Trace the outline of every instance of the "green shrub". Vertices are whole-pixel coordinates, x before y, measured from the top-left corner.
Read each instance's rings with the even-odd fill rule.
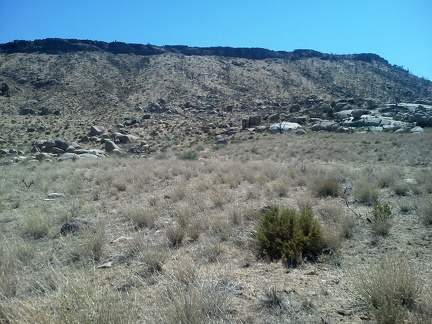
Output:
[[[198,156],[198,153],[194,151],[189,150],[184,152],[179,155],[178,156],[179,159],[184,160],[196,160]]]
[[[391,226],[390,221],[392,217],[392,212],[390,206],[386,204],[384,205],[379,204],[381,203],[376,202],[373,207],[373,210],[372,217],[373,215],[372,224],[373,225],[372,230],[375,234],[384,236],[388,234],[390,227]]]
[[[288,265],[296,266],[303,257],[312,258],[317,256],[322,249],[323,243],[321,228],[317,220],[314,219],[312,209],[303,209],[298,213],[293,209],[279,209],[279,207],[273,206],[262,214],[258,221],[257,230],[257,235],[259,254],[263,257],[267,257],[272,260],[284,259]]]

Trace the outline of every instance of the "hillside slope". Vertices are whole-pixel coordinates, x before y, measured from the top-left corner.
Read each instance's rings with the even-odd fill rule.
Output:
[[[235,105],[271,102],[285,105],[302,103],[306,98],[312,95],[329,101],[342,98],[359,97],[373,98],[382,102],[431,100],[432,82],[416,77],[401,68],[390,65],[387,61],[374,54],[342,55],[330,55],[308,50],[297,50],[293,52],[274,52],[262,49],[209,48],[202,49],[179,46],[158,47],[149,45],[95,42],[71,40],[48,40],[32,42],[17,42],[0,45],[0,82],[8,84],[12,98],[10,108],[16,112],[31,100],[37,100],[40,106],[56,106],[62,109],[75,109],[80,108],[84,111],[105,110],[113,107],[128,108],[146,104],[162,98],[170,105],[183,106],[187,101],[194,105],[212,105],[222,109],[228,105]],[[264,59],[250,59],[246,57],[259,58]]]

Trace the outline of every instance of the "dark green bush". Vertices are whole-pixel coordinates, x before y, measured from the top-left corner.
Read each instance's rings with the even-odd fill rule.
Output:
[[[198,153],[194,151],[189,150],[182,153],[178,156],[179,159],[186,160],[196,160],[198,156]]]
[[[302,209],[299,213],[294,209],[280,209],[275,205],[263,213],[259,219],[257,227],[257,233],[258,247],[260,256],[269,258],[271,260],[284,259],[288,265],[296,266],[303,257],[311,259],[315,257],[321,252],[323,245],[321,227],[317,220],[314,219],[312,209],[308,208]]]

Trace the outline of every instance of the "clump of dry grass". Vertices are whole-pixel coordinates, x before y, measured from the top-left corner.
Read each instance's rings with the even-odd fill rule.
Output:
[[[314,179],[309,181],[308,184],[309,189],[311,190],[316,197],[338,197],[340,194],[340,189],[338,180],[333,178],[325,178],[317,177]]]
[[[152,208],[137,204],[131,202],[122,208],[122,213],[127,219],[131,221],[136,228],[142,228],[147,227],[151,228],[155,226],[156,215],[156,211]]]
[[[372,182],[366,179],[360,179],[362,180],[357,180],[354,184],[354,189],[353,193],[356,200],[360,203],[362,203],[366,205],[371,206],[378,201],[379,195],[376,185]]]
[[[419,214],[422,220],[425,225],[432,225],[432,203],[428,201],[424,201],[420,204],[419,209]]]
[[[335,230],[343,238],[347,239],[351,238],[354,234],[355,229],[357,225],[356,219],[351,215],[347,214],[346,210],[340,205],[333,202],[328,202],[323,205],[317,209],[317,211],[326,226],[328,226]]]
[[[166,230],[166,234],[168,241],[169,245],[172,247],[177,247],[181,245],[183,240],[186,235],[186,232],[185,228],[179,226],[171,225],[173,226],[169,226]]]
[[[76,236],[71,236],[65,239],[66,246],[67,256],[66,256],[69,261],[83,263],[100,261],[102,257],[106,243],[105,225],[101,222],[94,228],[88,228],[83,230]]]
[[[181,270],[176,272],[170,277],[169,281],[165,286],[165,311],[159,315],[162,322],[173,323],[185,323],[198,324],[208,322],[224,322],[228,320],[226,312],[228,296],[225,290],[221,289],[219,281],[200,277],[199,271],[192,266],[187,266]]]
[[[281,291],[277,289],[276,285],[270,285],[272,286],[266,288],[261,299],[260,300],[260,304],[261,304],[259,308],[265,308],[281,310],[285,309],[286,307],[284,300],[283,295]]]
[[[30,236],[35,239],[39,239],[48,235],[53,225],[53,220],[47,209],[33,206],[33,207],[28,208],[25,212],[23,219],[23,225],[22,230],[24,234]]]
[[[409,311],[414,309],[417,301],[421,294],[421,284],[416,269],[405,260],[400,258],[392,257],[388,257],[377,263],[373,263],[355,272],[354,279],[354,284],[359,298],[368,305],[371,313],[379,323],[396,323],[403,322],[407,317]]]

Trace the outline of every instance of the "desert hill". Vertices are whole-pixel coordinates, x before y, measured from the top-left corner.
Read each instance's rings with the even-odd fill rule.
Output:
[[[432,82],[412,75],[401,67],[391,65],[384,59],[374,54],[332,55],[309,50],[296,50],[292,52],[278,52],[256,48],[234,48],[222,47],[198,48],[183,46],[159,46],[76,40],[47,39],[35,41],[18,41],[0,45],[1,60],[0,69],[1,81],[8,85],[18,107],[25,105],[28,99],[38,100],[40,105],[56,105],[65,109],[80,108],[84,110],[109,109],[115,104],[123,108],[134,107],[139,104],[143,105],[161,98],[170,104],[183,106],[187,102],[196,105],[213,105],[224,108],[228,105],[252,104],[270,102],[285,105],[301,103],[311,95],[331,101],[343,98],[373,98],[382,102],[431,100]]]
[[[209,124],[221,124],[240,127],[242,118],[255,114],[265,116],[273,113],[320,118],[331,118],[337,101],[349,99],[354,108],[373,108],[380,104],[404,102],[423,104],[431,104],[432,82],[415,76],[401,67],[392,65],[376,54],[333,55],[310,50],[296,50],[292,52],[278,52],[257,48],[237,48],[221,47],[199,48],[183,46],[160,46],[63,39],[47,39],[32,41],[16,41],[0,45],[0,81],[2,85],[0,100],[0,111],[4,118],[0,138],[11,146],[23,146],[37,139],[42,134],[33,134],[32,129],[44,131],[45,137],[62,136],[76,141],[95,123],[108,127],[123,123],[125,119],[140,120],[143,112],[169,113],[170,117],[160,116],[164,121],[176,118],[175,128],[183,132],[185,127],[179,128],[178,118],[182,118],[180,125],[186,120],[191,132],[198,134],[194,127],[207,128]],[[52,115],[50,120],[36,116],[28,120],[28,115]],[[142,135],[160,128],[148,125]],[[198,113],[207,113],[204,118]]]

